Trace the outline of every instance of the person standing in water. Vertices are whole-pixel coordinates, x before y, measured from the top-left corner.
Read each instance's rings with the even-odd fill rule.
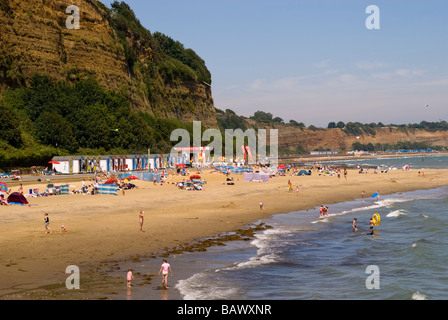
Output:
[[[164,260],[163,258],[163,262],[159,271],[158,275],[160,275],[162,272],[162,287],[168,288],[168,271],[172,277],[173,276],[172,271],[170,265],[165,258]]]
[[[357,218],[354,218],[352,225],[353,231],[356,232],[357,232],[358,228],[357,222]]]
[[[374,232],[375,223],[373,217],[374,216],[372,216],[369,221],[370,227],[370,234],[373,234]]]
[[[127,286],[128,288],[131,287],[131,283],[134,278],[133,275],[132,268],[129,268],[127,275]]]

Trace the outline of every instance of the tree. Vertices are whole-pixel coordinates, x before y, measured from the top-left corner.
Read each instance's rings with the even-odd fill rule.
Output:
[[[19,147],[22,145],[22,141],[20,129],[20,123],[13,111],[9,108],[1,103],[0,104],[0,122],[1,126],[0,135],[0,140],[5,140],[9,144],[15,147]]]
[[[328,125],[328,129],[332,129],[337,128],[336,123],[334,122],[330,122]]]
[[[45,111],[36,119],[35,124],[35,134],[39,141],[44,144],[65,149],[71,152],[75,152],[78,148],[78,144],[75,139],[73,133],[72,129],[71,124],[55,111]]]
[[[336,125],[337,128],[343,129],[345,127],[345,123],[341,121],[339,121]]]
[[[300,123],[294,120],[290,120],[289,123],[289,124],[294,126],[297,127],[302,128],[306,127],[304,123],[300,122]]]
[[[272,121],[275,123],[284,123],[283,119],[279,117],[275,117]]]
[[[250,118],[257,121],[265,121],[272,122],[273,118],[273,116],[271,113],[267,113],[263,111],[256,111],[252,117],[250,117]]]

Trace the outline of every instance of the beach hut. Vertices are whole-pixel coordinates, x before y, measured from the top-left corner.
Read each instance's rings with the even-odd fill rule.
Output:
[[[109,171],[109,164],[108,162],[109,156],[102,155],[98,157],[98,162],[99,160],[98,166],[101,171],[105,170],[108,171]]]
[[[78,159],[78,173],[82,173],[86,172],[86,161],[84,157],[85,156],[80,156]]]
[[[132,170],[135,170],[140,171],[145,169],[146,167],[147,160],[148,156],[146,155],[134,155],[132,158]]]
[[[101,156],[92,156],[91,163],[92,161],[92,172],[102,171],[100,164],[101,162]]]
[[[112,156],[113,167],[112,170],[115,171],[123,171],[125,168],[125,162],[126,156],[120,155],[116,155]]]
[[[124,165],[123,170],[133,170],[134,155],[125,155],[127,156],[123,156],[124,161],[123,159]]]
[[[120,171],[122,171],[126,170],[126,156],[124,155],[120,155],[119,157],[118,155],[119,166],[118,166]]]
[[[106,171],[111,172],[109,171],[113,171],[113,157],[110,155],[109,155],[105,157],[105,165]]]
[[[52,158],[52,160],[48,163],[52,164],[52,169],[57,169],[55,170],[59,173],[68,174],[73,172],[73,157],[67,156],[56,156]]]
[[[26,205],[29,204],[26,198],[22,194],[18,192],[13,192],[15,193],[12,193],[8,196],[7,201],[10,204]]]

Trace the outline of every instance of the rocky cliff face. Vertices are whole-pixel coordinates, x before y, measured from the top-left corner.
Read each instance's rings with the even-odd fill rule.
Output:
[[[210,87],[204,84],[197,78],[169,79],[158,71],[159,65],[163,64],[164,55],[156,44],[130,30],[123,31],[120,37],[112,20],[116,12],[107,8],[97,0],[73,0],[69,2],[61,0],[0,0],[0,24],[2,28],[0,35],[0,92],[9,87],[27,86],[33,74],[49,75],[54,80],[73,81],[87,77],[93,77],[104,87],[121,93],[129,98],[134,110],[142,111],[162,117],[175,117],[183,121],[200,120],[207,126],[216,125],[216,116]],[[74,11],[66,12],[68,5],[75,5],[79,10],[79,28],[68,29],[66,23],[67,19],[74,15]],[[131,65],[129,52],[135,55]],[[75,20],[69,20],[72,26]]]
[[[430,132],[418,129],[405,131],[395,127],[391,127],[375,128],[376,134],[372,135],[364,134],[359,136],[349,135],[345,134],[341,129],[332,129],[318,130],[314,131],[309,129],[301,129],[290,126],[277,126],[279,137],[279,147],[295,150],[299,145],[306,150],[315,150],[319,148],[326,150],[344,150],[348,151],[352,150],[352,145],[357,142],[364,144],[372,143],[374,145],[378,143],[385,144],[395,145],[400,142],[424,142],[431,146],[448,147],[448,131]]]

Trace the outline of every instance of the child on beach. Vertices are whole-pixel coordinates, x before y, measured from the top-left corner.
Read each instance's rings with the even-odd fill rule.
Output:
[[[172,271],[170,265],[165,258],[164,260],[163,258],[163,262],[159,271],[158,275],[160,275],[162,272],[162,286],[165,286],[163,287],[168,288],[167,280],[168,278],[168,271],[169,271],[171,276],[173,276]]]
[[[375,223],[373,219],[373,215],[370,219],[369,223],[370,225],[370,230],[373,232],[375,224]]]
[[[264,206],[262,202],[259,203],[260,210],[263,210]]]
[[[144,212],[142,209],[139,214],[140,231],[141,232],[143,232],[142,228],[143,226],[144,216]]]
[[[7,206],[9,205],[6,199],[5,199],[3,194],[1,194],[0,197],[0,204],[3,205]]]
[[[127,287],[131,287],[131,281],[134,279],[132,271],[133,271],[132,268],[129,268],[127,275]]]
[[[324,216],[328,217],[328,208],[327,206],[321,205],[320,210],[319,208],[320,213],[320,217],[324,217]]]
[[[52,233],[52,232],[49,226],[49,220],[48,213],[45,213],[44,216],[44,221],[46,232],[47,233]]]
[[[299,195],[299,187],[300,186],[296,185],[296,195]]]

